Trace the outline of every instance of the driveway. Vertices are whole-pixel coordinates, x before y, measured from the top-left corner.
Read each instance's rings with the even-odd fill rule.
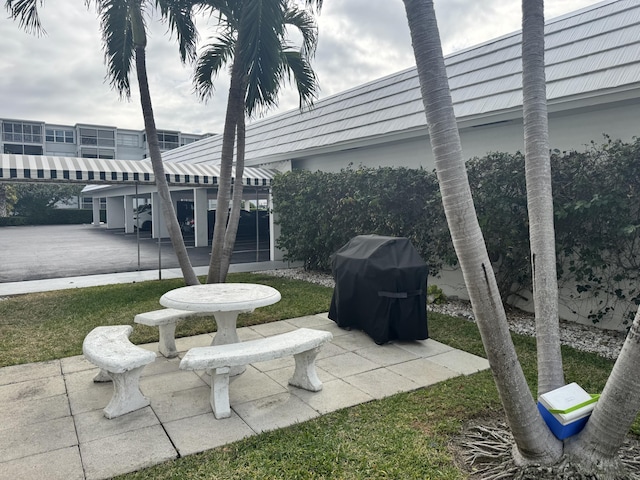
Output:
[[[159,246],[157,239],[152,239],[149,232],[140,232],[140,238],[135,234],[125,234],[122,229],[108,229],[104,226],[85,225],[75,225],[0,227],[0,283],[111,273],[118,273],[162,268],[175,268],[179,265],[168,238],[163,239]],[[257,258],[255,242],[238,240],[232,259],[232,263],[255,262]],[[185,242],[193,267],[209,265],[210,247],[193,247],[193,238],[185,237]],[[260,244],[259,261],[269,260],[268,239]]]

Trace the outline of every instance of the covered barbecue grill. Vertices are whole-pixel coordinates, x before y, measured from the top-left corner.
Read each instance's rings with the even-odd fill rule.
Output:
[[[335,321],[341,328],[356,328],[364,331],[379,345],[394,339],[403,340],[416,340],[428,338],[426,311],[426,292],[428,267],[411,243],[407,238],[390,237],[373,235],[361,235],[353,238],[331,257],[332,270],[335,281],[335,287],[328,317]]]

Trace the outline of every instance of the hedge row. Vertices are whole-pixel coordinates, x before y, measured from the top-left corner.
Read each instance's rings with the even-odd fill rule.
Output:
[[[273,183],[274,210],[281,228],[277,246],[285,250],[288,259],[303,262],[307,269],[330,270],[330,256],[356,234],[373,234],[408,237],[429,265],[432,273],[437,273],[443,263],[455,264],[456,260],[443,212],[435,173],[420,169],[394,168],[349,168],[334,174],[319,172],[295,171],[277,176]],[[552,167],[559,284],[569,287],[576,299],[587,294],[599,301],[589,316],[596,322],[615,309],[623,309],[623,316],[631,321],[640,297],[640,225],[640,140],[627,143],[608,139],[604,145],[592,144],[586,151],[552,152]],[[493,153],[468,161],[467,168],[477,213],[504,299],[531,288],[524,158],[522,154]]]

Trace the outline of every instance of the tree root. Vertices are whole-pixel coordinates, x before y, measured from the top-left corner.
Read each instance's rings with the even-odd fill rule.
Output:
[[[580,466],[572,463],[565,457],[556,465],[551,466],[531,465],[521,467],[515,464],[512,455],[514,444],[513,437],[507,426],[503,421],[490,420],[476,420],[465,428],[460,436],[453,439],[450,445],[454,453],[458,466],[469,473],[471,479],[478,480],[504,480],[508,479],[523,480],[640,480],[640,441],[634,437],[627,438],[619,453],[620,461],[626,471],[623,476],[581,471]]]

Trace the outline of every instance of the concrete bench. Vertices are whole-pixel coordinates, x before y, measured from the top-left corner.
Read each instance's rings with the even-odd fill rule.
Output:
[[[197,347],[190,349],[180,363],[180,370],[209,370],[212,376],[210,401],[214,414],[217,419],[230,417],[229,392],[229,376],[231,367],[270,360],[287,356],[293,355],[295,360],[295,371],[288,383],[293,386],[316,392],[322,390],[322,384],[317,375],[315,367],[315,359],[321,346],[333,338],[330,332],[302,328],[282,334],[260,339],[230,344],[204,347]]]
[[[104,416],[110,419],[131,412],[149,405],[149,400],[143,396],[139,388],[139,379],[144,367],[155,360],[156,354],[135,345],[128,340],[133,328],[129,325],[119,325],[117,326],[104,326],[93,329],[85,338],[83,344],[83,354],[87,360],[101,369],[100,373],[94,378],[94,382],[112,381],[114,388],[113,396],[104,411]]]
[[[165,358],[175,358],[178,354],[175,342],[175,331],[177,322],[181,320],[195,316],[212,315],[205,313],[168,308],[137,314],[134,318],[134,322],[136,323],[159,328],[159,351]]]

